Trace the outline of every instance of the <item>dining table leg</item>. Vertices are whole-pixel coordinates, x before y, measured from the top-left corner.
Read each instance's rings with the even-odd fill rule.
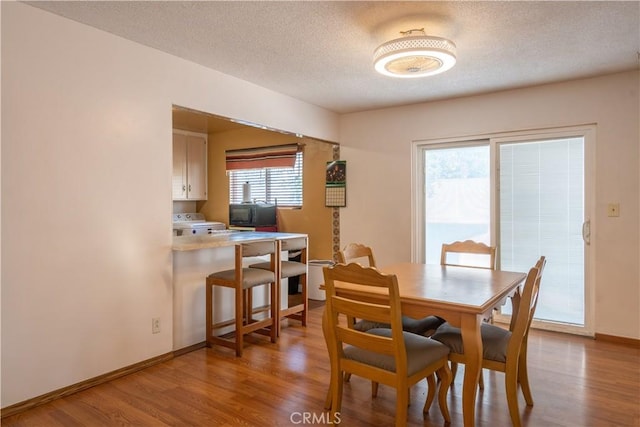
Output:
[[[483,352],[480,328],[482,321],[482,316],[471,314],[461,316],[461,330],[465,359],[465,370],[463,386],[463,396],[462,400],[463,408],[463,422],[465,427],[470,427],[475,425],[475,405],[479,378],[482,367],[482,358]]]

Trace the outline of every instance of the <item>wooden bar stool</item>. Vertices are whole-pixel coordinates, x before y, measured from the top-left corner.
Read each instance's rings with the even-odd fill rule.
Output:
[[[281,250],[287,252],[300,251],[300,261],[291,261],[282,257],[279,265],[281,279],[290,278],[298,276],[302,292],[302,301],[286,308],[282,308],[282,304],[281,299],[282,291],[281,284],[278,288],[277,302],[278,304],[278,333],[279,335],[281,320],[285,318],[293,319],[301,322],[302,326],[307,326],[308,304],[307,279],[307,265],[308,259],[307,250],[308,238],[307,240],[307,236],[281,240]],[[262,262],[264,263],[252,264],[251,268],[268,270],[273,271],[272,265],[268,262]]]
[[[210,274],[206,279],[206,341],[208,348],[215,344],[235,349],[237,357],[242,357],[244,336],[254,332],[270,336],[272,343],[277,342],[278,326],[278,291],[280,284],[279,266],[280,262],[280,243],[276,240],[235,245],[235,268]],[[235,309],[234,318],[235,330],[232,337],[214,335],[215,331],[229,325],[229,321],[213,325],[213,286],[220,286],[234,289],[235,295]],[[253,306],[253,297],[252,292],[255,287],[262,285],[269,286],[269,301],[267,311],[268,317],[254,318],[255,314],[266,310],[256,310]],[[247,257],[263,256],[270,255],[270,270],[243,267],[243,259]]]

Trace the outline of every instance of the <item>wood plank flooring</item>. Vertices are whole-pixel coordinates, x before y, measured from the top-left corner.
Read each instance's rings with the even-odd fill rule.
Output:
[[[233,351],[225,348],[202,348],[130,375],[54,401],[31,410],[2,420],[3,426],[188,426],[290,426],[308,424],[327,424],[327,415],[323,407],[329,373],[329,361],[320,328],[322,305],[310,310],[309,326],[303,329],[298,322],[285,322],[279,343],[271,344],[263,337],[252,338],[242,358],[236,358]],[[529,348],[529,367],[535,406],[527,409],[520,395],[521,417],[525,426],[566,427],[591,426],[621,426],[640,427],[640,352],[637,348],[555,333],[531,331]],[[370,382],[354,376],[345,387],[341,419],[344,426],[390,426],[394,424],[395,395],[392,389],[381,386],[377,399],[370,398]],[[477,426],[510,426],[502,374],[484,371],[485,389],[478,394]],[[412,388],[408,420],[410,426],[441,426],[445,423],[435,402],[429,414],[422,414],[427,384],[423,381]],[[448,397],[453,426],[462,426],[461,399],[463,369],[462,365]]]

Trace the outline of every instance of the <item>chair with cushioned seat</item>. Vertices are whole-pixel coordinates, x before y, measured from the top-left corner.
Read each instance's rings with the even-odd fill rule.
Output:
[[[451,243],[444,243],[441,248],[441,256],[440,265],[472,267],[481,268],[494,270],[496,263],[496,247],[487,245],[483,243],[469,240],[459,241]],[[451,254],[457,254],[458,258],[454,260]]]
[[[342,250],[337,253],[337,262],[345,264],[353,262],[357,262],[363,265],[371,267],[376,267],[376,264],[372,248],[368,246],[358,243],[350,243]]]
[[[376,267],[375,259],[371,247],[357,243],[350,243],[342,250],[337,252],[337,262],[345,264],[356,262],[369,267]],[[442,322],[433,316],[429,316],[421,319],[416,319],[406,316],[402,316],[403,329],[408,332],[422,335],[431,330],[435,330]],[[366,319],[362,319],[354,322],[354,328],[363,331],[374,328],[388,328],[390,325],[376,323]]]
[[[526,357],[528,336],[531,323],[534,316],[542,274],[546,264],[546,257],[541,257],[535,266],[531,268],[527,276],[523,290],[516,298],[517,304],[514,304],[514,315],[509,330],[485,322],[481,326],[481,336],[483,347],[483,355],[482,368],[505,373],[505,388],[511,420],[514,426],[521,426],[518,404],[517,388],[520,384],[527,405],[532,407],[533,401],[528,378]],[[461,333],[460,329],[452,326],[448,323],[444,323],[431,338],[441,342],[450,348],[449,360],[459,363],[464,363],[463,355],[464,351]]]
[[[376,263],[372,248],[368,246],[358,243],[350,243],[342,250],[337,252],[337,259],[338,263],[346,264],[356,262],[362,265],[372,267],[376,267]],[[433,331],[442,323],[436,316],[430,316],[420,319],[415,319],[404,315],[401,317],[403,330],[420,335],[424,335],[429,331]],[[365,332],[365,331],[376,328],[390,328],[389,324],[374,322],[368,319],[359,319],[351,318],[347,320],[352,324],[354,329]],[[372,381],[372,397],[376,397],[378,388],[378,384]],[[351,373],[345,374],[345,381],[350,381]]]
[[[327,298],[323,320],[323,328],[331,362],[330,401],[326,403],[330,410],[330,419],[335,419],[336,413],[346,422],[345,412],[341,410],[344,374],[350,373],[369,379],[373,382],[385,384],[396,389],[396,426],[405,426],[407,421],[407,407],[409,403],[409,387],[427,377],[429,386],[423,413],[428,411],[436,393],[435,372],[440,377],[438,399],[441,412],[446,422],[450,421],[446,397],[451,381],[451,374],[448,364],[448,348],[432,339],[402,330],[401,307],[396,275],[382,273],[372,267],[365,267],[356,263],[324,267],[324,281]],[[363,316],[381,324],[389,324],[390,328],[374,328],[365,332],[356,330],[343,319]],[[371,303],[367,295],[384,291],[383,301]],[[347,296],[342,291],[343,287],[357,285],[357,289],[350,288]]]
[[[496,266],[496,247],[487,245],[481,242],[469,240],[457,241],[450,243],[443,243],[441,249],[440,265],[446,266],[479,268],[486,269],[495,270]],[[488,320],[492,322],[492,316]],[[444,319],[441,319],[441,323],[444,323]],[[454,378],[455,376],[455,368],[454,370]]]
[[[308,241],[307,236],[281,240],[281,250],[288,252],[300,252],[300,262],[286,259],[281,256],[279,266],[281,279],[290,278],[298,276],[301,289],[301,293],[302,301],[285,309],[281,308],[281,286],[278,287],[277,304],[278,302],[278,335],[280,332],[282,319],[287,318],[300,321],[302,326],[307,326],[308,306],[307,275],[307,264],[308,260],[307,249]],[[250,265],[251,268],[270,270],[273,268],[269,261]]]
[[[447,266],[469,267],[495,270],[496,262],[496,247],[487,245],[481,242],[477,242],[472,240],[467,240],[441,244],[441,254],[440,265]],[[445,319],[439,317],[432,316],[432,322],[436,323],[436,328],[445,323]],[[457,364],[452,361],[451,368],[454,380],[457,372]],[[480,389],[485,388],[482,374],[479,381]],[[493,323],[493,314],[486,320]]]
[[[235,245],[235,268],[213,273],[206,277],[206,344],[210,347],[216,344],[235,349],[236,356],[241,357],[243,352],[244,336],[251,333],[257,333],[269,335],[272,343],[277,342],[277,318],[278,314],[277,291],[280,285],[279,269],[280,243],[276,240]],[[213,325],[213,306],[212,299],[214,285],[234,289],[235,297],[234,325],[235,329],[232,338],[214,335],[215,331],[221,328],[229,326],[229,322]],[[266,317],[254,318],[253,295],[254,288],[261,285],[269,286],[269,299]],[[243,267],[243,259],[249,257],[266,256],[270,257],[271,270]]]

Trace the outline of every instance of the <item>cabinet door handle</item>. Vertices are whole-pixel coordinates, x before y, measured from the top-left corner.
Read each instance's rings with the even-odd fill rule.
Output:
[[[189,184],[188,187],[188,191],[191,192],[191,184]]]
[[[183,184],[182,188],[183,194],[186,190],[186,186],[184,185]]]

